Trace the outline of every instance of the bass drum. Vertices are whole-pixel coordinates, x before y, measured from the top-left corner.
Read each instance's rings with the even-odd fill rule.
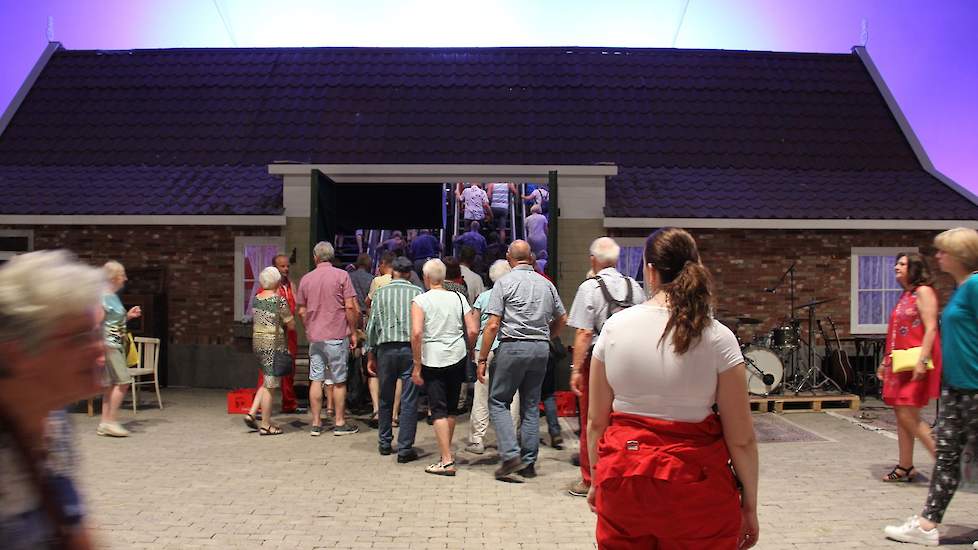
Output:
[[[776,354],[768,349],[753,346],[744,351],[746,366],[746,373],[749,393],[755,395],[767,395],[775,392],[780,388],[784,374],[784,367],[782,362]],[[764,375],[770,375],[769,380],[773,378],[770,384],[764,384]]]

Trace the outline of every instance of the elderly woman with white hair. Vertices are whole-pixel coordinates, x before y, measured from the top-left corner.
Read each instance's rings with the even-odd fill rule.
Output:
[[[260,272],[259,280],[262,290],[252,299],[253,319],[253,350],[259,362],[263,377],[263,384],[258,390],[248,414],[244,418],[244,422],[249,428],[258,430],[260,435],[278,435],[283,433],[280,427],[271,424],[273,398],[271,390],[278,388],[280,384],[280,377],[274,374],[275,355],[288,354],[288,347],[286,337],[287,331],[294,330],[294,321],[290,306],[285,298],[277,292],[282,278],[278,269],[271,265]],[[262,418],[260,427],[255,418],[260,407]]]
[[[488,398],[489,394],[489,380],[488,375],[485,382],[477,381],[474,390],[473,404],[470,419],[471,420],[469,442],[464,450],[476,454],[481,454],[485,452],[484,440],[489,424]],[[475,319],[479,320],[479,333],[475,343],[475,348],[476,355],[481,350],[483,333],[490,316],[485,312],[491,293],[491,287],[479,295],[473,304],[470,315]],[[491,265],[489,272],[489,277],[492,283],[511,272],[512,268],[506,260],[498,260]],[[515,427],[519,420],[519,395],[517,391],[511,405],[510,410]],[[492,364],[499,342],[498,338],[493,342],[488,355],[488,362]]]
[[[465,377],[465,364],[478,329],[475,319],[467,314],[471,309],[465,296],[458,292],[444,289],[446,266],[440,259],[431,259],[423,265],[424,284],[429,290],[413,299],[411,307],[411,339],[413,358],[412,379],[416,385],[426,387],[433,424],[440,453],[440,461],[430,465],[424,471],[435,475],[454,476],[456,471],[451,445],[456,423],[461,386]]]
[[[63,409],[74,402],[91,397],[100,391],[104,342],[101,323],[104,314],[100,302],[105,286],[105,278],[100,270],[80,263],[64,251],[41,251],[15,257],[0,268],[0,466],[3,480],[0,494],[0,547],[13,550],[41,548],[90,548],[91,544],[84,529],[84,509],[72,478],[77,461],[69,422]]]
[[[548,218],[542,212],[540,204],[534,204],[531,208],[531,214],[525,218],[524,226],[526,235],[526,239],[530,246],[531,252],[539,258],[547,250],[548,240]]]
[[[126,311],[117,293],[126,285],[127,277],[124,266],[117,261],[111,260],[104,264],[103,269],[108,285],[102,301],[105,317],[103,325],[105,342],[105,362],[107,385],[103,393],[101,420],[96,430],[97,435],[115,437],[126,437],[131,433],[117,421],[117,413],[130,386],[131,380],[126,359],[127,331],[126,324],[130,320],[141,316],[141,309],[137,306]]]

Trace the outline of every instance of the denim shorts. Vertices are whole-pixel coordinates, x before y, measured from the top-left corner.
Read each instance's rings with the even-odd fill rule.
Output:
[[[312,342],[309,348],[309,362],[310,372],[309,376],[311,381],[324,381],[327,385],[342,384],[346,382],[348,374],[349,339],[345,338],[341,340],[332,340]]]

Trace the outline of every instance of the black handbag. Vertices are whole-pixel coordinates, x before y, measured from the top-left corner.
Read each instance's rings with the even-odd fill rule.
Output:
[[[286,351],[275,351],[273,355],[272,367],[269,375],[277,377],[287,376],[292,373],[293,367],[293,357]]]

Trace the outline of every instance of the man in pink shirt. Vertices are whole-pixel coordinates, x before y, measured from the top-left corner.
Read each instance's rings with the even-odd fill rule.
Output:
[[[335,417],[334,435],[338,436],[356,433],[359,429],[355,422],[347,423],[345,417],[345,401],[349,351],[357,346],[357,327],[359,312],[355,291],[348,273],[333,266],[334,249],[329,242],[319,242],[314,247],[313,254],[316,267],[301,279],[296,297],[299,315],[302,320],[310,345],[309,349],[310,387],[309,393],[312,424],[310,435],[317,436],[322,434],[321,417],[323,384],[333,386]]]

